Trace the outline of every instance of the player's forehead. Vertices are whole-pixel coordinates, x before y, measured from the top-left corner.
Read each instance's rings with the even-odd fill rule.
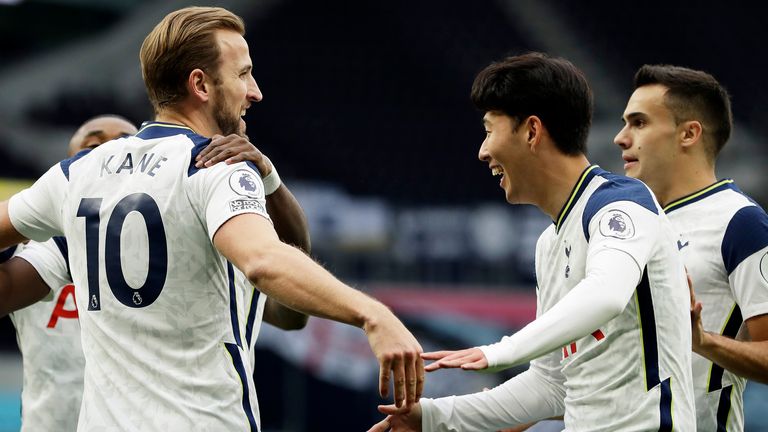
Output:
[[[81,126],[73,136],[70,142],[70,153],[75,153],[87,147],[91,147],[95,144],[100,144],[113,139],[126,135],[134,135],[137,131],[136,127],[131,123],[122,118],[105,116],[89,120]]]
[[[636,112],[648,114],[659,113],[662,111],[667,111],[667,107],[663,104],[667,88],[659,84],[640,86],[633,92],[627,104],[625,115]]]
[[[219,64],[221,68],[236,69],[240,69],[251,66],[251,62],[248,45],[243,36],[237,32],[232,30],[223,29],[216,31],[215,36],[220,52]]]
[[[100,117],[88,121],[82,125],[79,131],[84,135],[96,131],[103,131],[106,133],[115,133],[121,135],[126,133],[135,134],[137,130],[133,124],[119,117]]]

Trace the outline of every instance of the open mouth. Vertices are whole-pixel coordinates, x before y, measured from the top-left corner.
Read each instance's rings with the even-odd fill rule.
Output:
[[[504,177],[504,171],[502,167],[500,166],[493,166],[491,167],[492,175],[495,176],[499,176],[500,178],[499,185],[502,186],[502,184]]]

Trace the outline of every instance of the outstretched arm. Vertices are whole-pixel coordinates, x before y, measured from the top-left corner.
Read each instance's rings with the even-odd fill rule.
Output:
[[[340,282],[299,250],[279,241],[269,221],[262,216],[251,214],[241,214],[228,219],[214,234],[213,241],[216,248],[266,294],[291,308],[308,314],[330,319],[363,328],[373,351],[380,363],[380,394],[385,397],[389,392],[390,375],[394,373],[395,400],[398,406],[405,402],[409,405],[417,401],[422,391],[424,378],[423,363],[420,357],[421,347],[413,336],[393,314],[384,305],[370,297]]]
[[[630,255],[616,249],[603,249],[594,255],[588,268],[586,277],[550,309],[512,336],[506,336],[496,344],[456,351],[442,351],[424,354],[424,359],[436,361],[426,367],[427,372],[442,368],[459,368],[474,370],[489,368],[503,369],[531,360],[589,334],[622,312],[631,297],[640,278],[640,272],[637,264]]]
[[[281,241],[295,246],[308,255],[311,251],[310,239],[307,221],[302,208],[285,184],[281,184],[274,192],[266,196],[267,211],[273,221],[275,230]],[[308,319],[308,315],[296,311],[281,304],[272,297],[268,297],[265,306],[264,321],[284,330],[299,330],[306,326]]]

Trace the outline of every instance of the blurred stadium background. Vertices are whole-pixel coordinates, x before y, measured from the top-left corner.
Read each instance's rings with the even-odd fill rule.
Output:
[[[207,3],[229,8],[246,19],[255,77],[266,97],[247,114],[248,135],[280,168],[281,175],[300,200],[309,218],[314,256],[335,274],[388,303],[418,335],[426,349],[458,348],[491,342],[525,324],[534,316],[533,249],[539,233],[550,221],[533,208],[506,206],[496,180],[475,157],[483,136],[479,115],[467,99],[473,78],[486,64],[505,55],[537,50],[568,58],[585,71],[594,87],[596,111],[589,147],[591,160],[610,170],[621,172],[620,156],[613,143],[636,68],[645,63],[672,63],[711,71],[732,93],[737,129],[719,162],[720,177],[735,177],[741,187],[763,205],[768,204],[765,169],[768,128],[768,89],[764,85],[766,25],[751,3],[704,1],[685,3],[651,0],[628,7],[623,2],[532,0],[421,0],[376,2],[336,0],[232,0]],[[137,123],[151,118],[138,64],[138,50],[145,35],[168,12],[191,4],[185,1],[111,0],[0,0],[0,195],[5,198],[64,157],[69,138],[79,124],[98,113],[118,113]],[[314,319],[305,331],[289,334],[266,328],[260,338],[256,377],[264,431],[364,430],[379,418],[375,390],[377,371],[362,332]],[[21,369],[13,329],[7,318],[0,321],[0,431],[18,430]],[[428,376],[427,396],[473,392],[495,384],[520,370],[497,375],[444,372]],[[750,382],[746,398],[747,430],[767,430],[768,390]]]

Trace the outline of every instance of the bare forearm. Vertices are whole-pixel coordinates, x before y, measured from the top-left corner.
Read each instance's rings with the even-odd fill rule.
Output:
[[[281,241],[295,246],[308,254],[311,252],[311,246],[308,225],[304,212],[298,202],[288,188],[282,183],[275,192],[266,197],[267,206],[267,210],[274,223],[274,227]]]
[[[768,384],[768,341],[762,341],[756,342],[735,340],[715,333],[705,332],[700,345],[693,348],[695,352],[712,361],[725,369],[748,379]]]
[[[281,243],[276,243],[255,266],[246,270],[246,274],[252,282],[268,295],[289,308],[311,315],[334,320],[361,327],[372,318],[365,312],[386,308],[375,300],[359,291],[344,285],[319,265],[295,248]]]
[[[311,252],[310,238],[307,221],[303,210],[291,192],[285,185],[281,184],[276,191],[266,197],[267,210],[274,224],[275,230],[281,241],[295,246],[307,254]],[[270,297],[265,305],[264,320],[269,323],[284,330],[297,330],[305,327],[309,317],[301,312],[296,311],[281,304]]]

